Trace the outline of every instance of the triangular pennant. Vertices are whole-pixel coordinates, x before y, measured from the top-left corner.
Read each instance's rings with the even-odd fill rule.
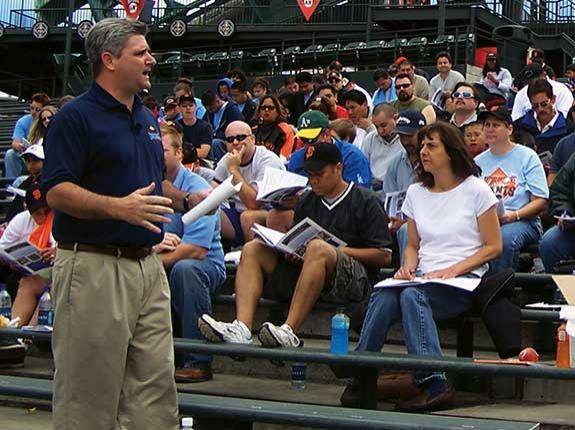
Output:
[[[297,0],[299,6],[306,21],[310,21],[309,20],[317,8],[320,2],[320,0]]]
[[[121,0],[121,4],[126,12],[127,17],[133,20],[137,20],[141,12],[145,2],[145,0]]]

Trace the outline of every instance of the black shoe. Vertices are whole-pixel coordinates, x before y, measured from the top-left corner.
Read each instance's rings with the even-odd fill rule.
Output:
[[[24,360],[26,351],[26,347],[20,343],[16,341],[10,340],[0,340],[0,367],[20,367],[24,365]]]

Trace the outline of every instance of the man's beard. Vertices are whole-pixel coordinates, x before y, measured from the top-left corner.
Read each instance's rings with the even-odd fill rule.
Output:
[[[403,91],[401,91],[397,94],[397,98],[401,101],[404,102],[409,100],[411,99],[411,95]]]

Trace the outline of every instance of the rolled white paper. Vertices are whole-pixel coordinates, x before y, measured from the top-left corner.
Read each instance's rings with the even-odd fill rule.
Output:
[[[187,225],[193,223],[201,217],[215,210],[220,204],[239,192],[241,189],[243,182],[241,182],[235,185],[232,184],[232,176],[230,176],[217,187],[202,201],[185,214],[182,216],[182,222]]]

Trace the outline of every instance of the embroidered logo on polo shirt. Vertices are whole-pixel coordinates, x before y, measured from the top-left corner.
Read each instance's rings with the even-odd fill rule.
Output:
[[[161,137],[159,132],[158,131],[153,125],[149,125],[148,130],[148,134],[150,139],[153,140],[160,140],[161,142]]]

